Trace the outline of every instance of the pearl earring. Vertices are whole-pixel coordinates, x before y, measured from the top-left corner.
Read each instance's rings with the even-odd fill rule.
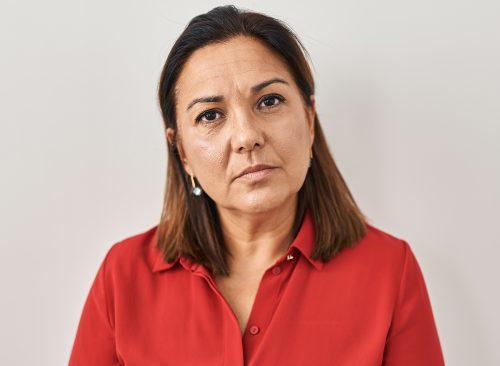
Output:
[[[192,175],[190,175],[192,184],[192,194],[196,196],[200,196],[202,192],[202,189],[199,187],[195,185],[195,183],[194,179]]]

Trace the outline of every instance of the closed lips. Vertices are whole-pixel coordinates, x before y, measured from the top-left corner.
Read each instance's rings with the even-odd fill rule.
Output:
[[[267,165],[262,164],[258,164],[258,165],[251,166],[245,169],[241,172],[239,174],[236,178],[238,178],[248,173],[256,172],[261,170],[274,168],[274,167]]]

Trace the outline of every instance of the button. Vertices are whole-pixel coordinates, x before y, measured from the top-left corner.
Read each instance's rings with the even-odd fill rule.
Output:
[[[272,270],[272,273],[276,275],[277,275],[281,272],[281,268],[279,266],[275,266]]]
[[[260,328],[259,327],[254,325],[255,326],[251,326],[249,330],[250,334],[255,335],[260,331]]]
[[[290,255],[287,255],[286,259],[289,260],[294,259],[294,256],[292,254],[288,254]]]

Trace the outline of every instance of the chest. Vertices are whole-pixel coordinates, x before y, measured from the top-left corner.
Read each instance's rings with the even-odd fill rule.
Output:
[[[224,278],[225,279],[218,278],[216,281],[218,288],[230,306],[238,320],[240,327],[240,331],[243,336],[244,331],[245,331],[258,290],[260,282],[260,278],[252,280],[242,281],[237,281]]]
[[[148,365],[152,366],[167,365],[193,366],[198,365],[304,365],[327,366],[335,359],[335,365],[380,365],[388,329],[392,315],[392,308],[387,301],[389,294],[372,271],[366,270],[366,276],[359,277],[363,271],[351,271],[330,276],[325,272],[318,273],[307,262],[291,271],[291,262],[286,262],[277,270],[271,270],[257,278],[245,277],[244,281],[236,281],[226,278],[216,279],[180,270],[156,278],[154,282],[141,282],[132,278],[114,283],[113,290],[116,350],[126,366]],[[387,276],[397,279],[397,275],[388,272]]]

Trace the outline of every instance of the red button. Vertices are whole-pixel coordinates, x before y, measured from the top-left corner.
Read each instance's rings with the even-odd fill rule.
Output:
[[[249,330],[249,332],[253,335],[257,334],[260,330],[258,326],[251,326]]]
[[[273,274],[277,275],[281,272],[281,268],[278,266],[277,266],[273,268],[272,271]]]

